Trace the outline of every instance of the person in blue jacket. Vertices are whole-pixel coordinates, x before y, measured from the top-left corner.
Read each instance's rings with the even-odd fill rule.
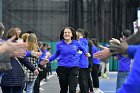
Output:
[[[58,76],[60,87],[61,88],[60,93],[67,93],[69,87],[69,93],[76,93],[76,87],[78,82],[79,66],[79,60],[78,51],[81,50],[85,55],[89,57],[90,55],[87,51],[81,44],[81,43],[76,40],[76,31],[71,27],[67,27],[63,29],[60,33],[60,41],[58,42],[56,47],[57,47],[55,54],[52,55],[49,59],[49,61],[52,61],[58,57],[59,57],[58,62],[58,67],[56,71]]]
[[[126,79],[128,74],[129,74],[130,69],[131,59],[126,56],[121,54],[117,54],[117,55],[113,57],[115,58],[113,59],[118,60],[118,72],[117,76],[116,91],[117,91],[121,86]],[[131,37],[131,31],[129,30],[125,30],[121,33],[122,35],[123,36],[119,39],[122,41],[126,40],[130,35]]]
[[[140,57],[139,59],[140,55],[140,30],[138,27],[138,32],[129,38],[127,39],[125,43],[122,43],[115,45],[115,49],[117,49],[116,51],[123,54],[127,53],[129,57],[129,58],[133,58],[133,64],[131,70],[128,75],[127,78],[120,89],[116,92],[119,93],[140,93],[140,87],[139,89],[140,83],[140,77],[139,79],[140,75],[140,68],[139,70],[140,64]],[[122,52],[119,52],[120,50]],[[119,48],[119,51],[118,50]]]
[[[79,69],[80,67],[79,72],[79,79],[80,93],[89,93],[88,82],[88,65],[89,67],[88,57],[85,57],[87,56],[83,53],[81,53],[83,52],[79,50],[78,52],[80,57],[79,62]],[[77,29],[76,31],[78,39],[82,46],[88,51],[89,51],[88,46],[88,41],[86,36],[85,33],[84,29]]]
[[[92,76],[93,85],[94,93],[105,93],[99,89],[99,77],[98,79],[99,75],[99,69],[101,61],[98,59],[93,57],[93,61],[91,62],[93,62],[91,74]],[[95,53],[99,51],[99,47],[98,40],[96,38],[92,38],[91,40],[92,44],[92,52],[94,56],[94,52]]]
[[[131,60],[130,58],[124,56],[124,55],[119,54],[115,56],[114,59],[118,60],[118,72],[117,77],[116,90],[118,90],[126,79],[128,75],[130,70],[130,66]]]
[[[133,60],[133,64],[131,70],[128,75],[127,78],[121,87],[117,92],[118,93],[140,93],[140,87],[139,89],[140,83],[140,68],[139,70],[140,64],[140,57],[139,59],[140,55],[139,57],[140,51],[140,30],[139,28],[138,32],[127,39],[126,42],[120,43],[116,42],[116,40],[114,40],[110,43],[112,43],[112,47],[111,45],[110,48],[106,48],[102,51],[97,53],[97,54],[94,55],[94,57],[98,58],[109,57],[110,55],[110,51],[112,54],[116,54],[118,53],[123,54],[127,53],[129,56],[129,57],[133,58],[134,62]]]
[[[117,93],[140,93],[140,87],[139,89],[140,83],[140,77],[139,79],[140,75],[140,68],[139,70],[140,64],[140,60],[139,56],[140,52],[140,45],[129,45],[127,49],[127,51],[128,55],[134,59],[133,65],[131,70],[126,80],[123,84],[121,88],[119,89]]]

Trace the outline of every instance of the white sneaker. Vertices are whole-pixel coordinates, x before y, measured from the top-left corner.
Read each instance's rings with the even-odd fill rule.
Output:
[[[99,90],[99,88],[94,88],[94,93],[100,93]]]
[[[94,88],[94,93],[105,93],[102,91],[98,88]]]

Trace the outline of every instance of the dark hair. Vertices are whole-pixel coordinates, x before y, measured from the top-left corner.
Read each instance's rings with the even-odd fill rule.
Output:
[[[47,44],[43,42],[42,47],[48,46],[47,45]]]
[[[88,38],[89,32],[88,31],[84,31],[85,35],[85,38]]]
[[[39,41],[38,43],[39,47],[43,46],[43,42]]]
[[[47,47],[47,50],[51,50],[51,47],[49,43],[46,43]]]
[[[43,47],[47,47],[47,50],[50,50],[51,48],[49,44],[48,43],[44,43],[43,41],[42,45],[42,49]]]
[[[98,49],[99,47],[98,40],[96,38],[92,38],[91,40],[92,44],[96,46]]]
[[[74,40],[78,39],[77,38],[76,31],[71,27],[67,27],[63,29],[60,33],[60,40],[63,40],[64,39],[63,34],[64,36],[64,30],[66,29],[70,29],[72,33],[72,35],[73,35],[71,39]]]
[[[121,35],[126,37],[130,37],[132,33],[131,32],[130,30],[124,30],[121,34]]]
[[[0,37],[1,37],[3,32],[5,29],[4,25],[2,25],[4,24],[0,22]]]
[[[88,38],[88,32],[83,29],[77,29],[76,31],[82,34],[84,38]]]
[[[16,36],[15,40],[17,40],[19,37],[17,32],[17,28],[13,28],[9,29],[9,30],[7,34],[7,38],[12,38],[10,37]]]

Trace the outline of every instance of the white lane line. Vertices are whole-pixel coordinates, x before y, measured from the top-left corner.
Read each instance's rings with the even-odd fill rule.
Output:
[[[105,93],[115,93],[115,91],[102,91]]]

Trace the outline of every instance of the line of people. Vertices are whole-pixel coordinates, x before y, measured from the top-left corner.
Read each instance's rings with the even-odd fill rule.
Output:
[[[65,27],[60,33],[60,40],[57,44],[56,47],[56,51],[55,53],[51,55],[50,51],[46,49],[50,49],[48,45],[46,44],[41,44],[39,45],[37,37],[34,33],[30,32],[24,33],[21,38],[19,37],[21,32],[21,28],[15,28],[9,29],[7,36],[8,41],[5,41],[1,39],[0,54],[5,54],[0,57],[1,64],[5,64],[0,67],[1,73],[0,72],[1,79],[1,86],[3,93],[23,93],[24,88],[25,89],[27,93],[40,93],[40,83],[46,76],[44,72],[46,69],[45,65],[50,63],[57,58],[58,62],[58,67],[56,70],[57,75],[59,80],[60,88],[60,93],[67,93],[69,90],[69,93],[76,93],[76,88],[78,83],[80,88],[80,89],[79,93],[104,93],[104,92],[100,90],[99,81],[99,73],[101,60],[99,59],[102,58],[108,57],[110,56],[110,52],[114,53],[116,57],[119,61],[119,68],[117,84],[117,89],[118,91],[124,81],[130,69],[129,67],[130,65],[130,59],[129,59],[124,55],[120,55],[116,54],[119,53],[126,53],[126,49],[128,48],[127,43],[123,47],[121,44],[118,40],[114,39],[111,42],[111,48],[105,48],[105,50],[100,51],[100,47],[104,48],[103,46],[99,46],[98,40],[95,38],[89,40],[88,36],[88,32],[82,29],[78,29],[76,30],[71,27]],[[132,55],[128,55],[133,57],[137,47],[130,46],[130,48],[128,52]],[[122,35],[123,37],[123,42],[129,36],[129,32],[128,34],[126,30]],[[2,35],[5,28],[4,27],[2,23],[0,25],[0,34]],[[119,91],[126,91],[125,89],[125,85],[123,85],[123,89]],[[129,93],[127,92],[118,92],[121,93]],[[123,79],[121,79],[122,74],[123,75]],[[125,51],[120,51],[119,49],[123,50]],[[125,67],[124,64],[124,59],[125,61]],[[102,71],[102,75],[103,73],[105,71]],[[133,69],[133,65],[132,70],[134,73]],[[136,35],[139,34],[138,32]],[[117,49],[117,53],[114,50],[116,51]],[[5,60],[6,57],[6,62]]]
[[[99,70],[99,65],[101,61],[95,58],[93,58],[93,54],[99,51],[97,39],[89,40],[88,37],[88,32],[82,29],[79,29],[75,30],[71,27],[65,27],[60,33],[60,40],[57,44],[56,47],[56,51],[52,56],[47,59],[49,63],[55,59],[57,58],[58,62],[58,67],[56,70],[58,76],[60,87],[60,93],[67,93],[69,90],[69,93],[76,93],[76,89],[78,82],[79,84],[80,89],[79,93],[93,93],[94,90],[94,93],[105,93],[99,89],[99,80],[98,76]],[[92,80],[91,78],[92,76]]]
[[[79,84],[80,89],[79,93],[93,93],[94,90],[94,93],[105,93],[99,89],[99,77],[98,79],[99,73],[99,68],[101,60],[97,59],[100,58],[105,58],[103,54],[101,56],[102,50],[100,53],[99,49],[97,39],[93,39],[91,40],[92,50],[89,50],[89,44],[87,34],[87,32],[82,29],[77,29],[77,31],[70,27],[67,27],[61,31],[60,36],[60,43],[59,41],[56,47],[57,47],[56,53],[51,56],[48,60],[50,62],[58,57],[58,64],[57,73],[61,90],[60,89],[60,93],[67,93],[69,88],[69,93],[76,93],[76,87],[78,82]],[[116,92],[122,85],[122,84],[125,80],[130,70],[130,66],[131,60],[127,57],[129,56],[121,55],[115,55],[118,60],[119,64],[119,68],[116,87]],[[127,30],[126,29],[123,33],[122,31],[122,38],[123,38],[122,42],[126,40],[131,35],[131,31]],[[92,82],[92,88],[94,89],[89,89],[91,88],[90,85],[91,84],[89,79],[90,75],[89,72],[91,72]],[[87,56],[88,57],[89,57],[91,56],[92,60],[93,61],[88,60]],[[93,52],[89,54],[88,52],[92,52],[91,51]],[[90,61],[92,64],[89,65]],[[101,46],[99,46],[103,48],[105,47]],[[92,56],[90,54],[94,55],[94,57]],[[89,71],[89,67],[90,69],[92,71]],[[74,34],[77,32],[77,35]],[[116,40],[112,42],[114,43]],[[115,50],[113,46],[113,49]],[[118,50],[119,52],[121,51],[119,50]]]
[[[140,88],[139,90],[140,82],[140,78],[139,80],[140,74],[140,69],[139,71],[140,62],[139,64],[140,60],[139,57],[140,49],[140,45],[139,47],[140,41],[140,28],[137,23],[136,25],[137,31],[136,33],[135,33],[131,36],[125,40],[122,41],[124,42],[120,42],[119,40],[112,38],[114,39],[110,40],[110,44],[111,44],[109,48],[105,47],[104,46],[104,50],[101,51],[94,54],[94,57],[99,59],[106,58],[112,55],[114,56],[123,55],[124,57],[127,57],[126,56],[131,59],[133,59],[133,64],[132,62],[131,71],[130,69],[128,76],[127,74],[127,73],[128,71],[128,65],[127,68],[125,68],[121,69],[123,68],[119,69],[124,71],[121,74],[119,71],[118,75],[123,74],[123,78],[126,78],[125,80],[125,81],[122,79],[121,80],[122,76],[119,78],[118,77],[119,82],[118,80],[118,87],[116,88],[120,88],[115,92],[118,93],[140,93]],[[127,59],[125,58],[125,61],[126,65],[131,63],[130,62],[129,59]],[[119,61],[123,61],[121,56],[121,60]],[[121,87],[119,83],[123,84],[121,85]],[[127,76],[127,77],[125,76],[127,75]],[[122,82],[123,80],[124,82]],[[127,60],[127,63],[126,61]],[[122,62],[121,63],[122,65]],[[124,72],[126,73],[123,73]]]
[[[0,60],[0,76],[1,84],[0,82],[1,88],[3,93],[23,93],[24,88],[26,91],[26,93],[40,93],[39,89],[40,85],[40,81],[41,81],[45,77],[43,73],[43,78],[42,77],[42,70],[47,63],[46,60],[40,58],[43,58],[40,56],[44,55],[44,57],[48,57],[50,56],[50,52],[49,51],[44,53],[44,47],[46,47],[45,50],[48,46],[47,45],[40,47],[38,45],[37,38],[35,34],[33,33],[24,33],[22,36],[22,38],[20,38],[21,29],[19,28],[12,28],[8,30],[7,37],[8,40],[3,40],[1,39],[0,44],[1,42],[0,47],[1,51],[0,52],[1,55]],[[4,26],[1,22],[0,24],[0,34],[2,38],[5,28]],[[46,72],[46,69],[45,70]],[[44,71],[43,72],[44,74]]]

